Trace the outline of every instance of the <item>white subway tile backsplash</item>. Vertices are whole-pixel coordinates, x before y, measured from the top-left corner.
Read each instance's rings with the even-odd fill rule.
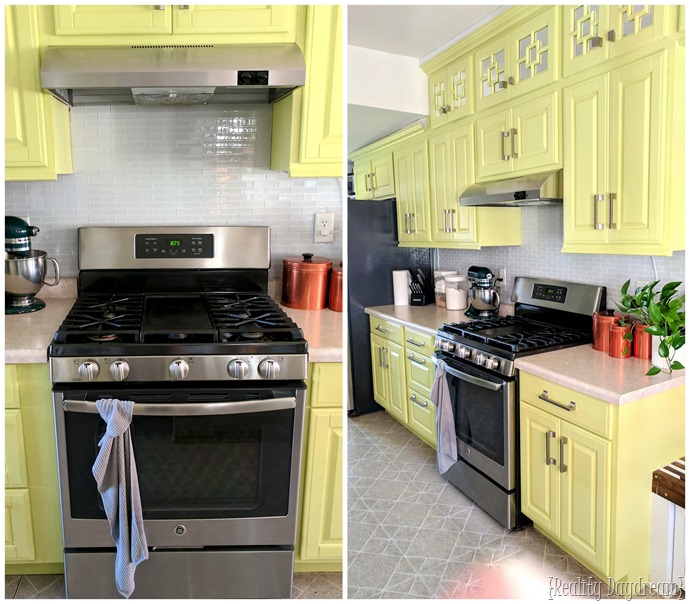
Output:
[[[41,230],[33,245],[59,260],[63,276],[74,276],[78,273],[76,251],[78,226],[111,225],[224,225],[243,224],[272,226],[272,277],[282,275],[282,258],[308,251],[335,259],[342,258],[342,236],[337,232],[333,243],[313,244],[314,212],[334,212],[338,223],[342,210],[342,178],[290,178],[284,173],[270,171],[271,107],[253,106],[203,106],[168,108],[138,107],[80,107],[71,110],[73,161],[75,173],[59,177],[57,182],[5,183],[5,212],[9,215],[28,215]]]

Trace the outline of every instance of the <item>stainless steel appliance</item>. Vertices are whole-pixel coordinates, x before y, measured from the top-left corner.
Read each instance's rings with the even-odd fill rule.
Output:
[[[485,267],[477,266],[471,266],[468,270],[468,277],[471,284],[468,294],[469,300],[469,306],[466,313],[469,316],[475,318],[485,318],[494,316],[498,314],[500,303],[500,296],[494,284],[503,279],[495,277],[491,270]]]
[[[60,280],[59,266],[56,259],[47,257],[47,253],[41,250],[32,250],[31,239],[39,233],[39,227],[30,226],[23,218],[11,216],[5,216],[5,314],[20,314],[38,311],[45,307],[45,302],[36,297],[43,285],[53,286],[58,284]],[[52,283],[45,280],[47,272],[47,261],[52,262],[54,273],[54,279]]]
[[[554,280],[516,277],[511,301],[515,302],[515,315],[444,325],[437,333],[435,360],[446,361],[446,377],[449,388],[457,439],[458,461],[443,475],[504,526],[513,529],[518,523],[519,500],[518,451],[518,402],[519,382],[514,360],[524,356],[592,342],[592,313],[605,307],[606,288]]]
[[[134,598],[282,598],[291,596],[308,345],[300,329],[267,294],[270,236],[268,227],[96,227],[79,229],[79,292],[76,302],[55,335],[49,350],[55,417],[64,538],[66,590],[68,598],[117,598],[114,577],[115,549],[91,470],[105,426],[94,405],[99,398],[115,398],[135,401],[131,430],[150,557],[136,568]]]

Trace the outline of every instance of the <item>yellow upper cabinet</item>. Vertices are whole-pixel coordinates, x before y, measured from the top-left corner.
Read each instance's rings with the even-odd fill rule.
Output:
[[[393,152],[397,207],[398,239],[401,246],[417,246],[421,243],[427,244],[431,242],[431,230],[429,212],[429,165],[427,139],[423,139]]]
[[[473,93],[470,87],[473,81],[472,74],[472,55],[468,55],[455,60],[448,65],[429,75],[430,115],[430,124],[432,128],[463,117],[471,115],[473,111]]]
[[[669,22],[677,7],[660,5],[574,5],[562,7],[562,27],[563,73],[565,77],[587,70],[611,58],[624,56],[634,50],[643,48],[669,34],[670,28]]]
[[[474,56],[477,110],[481,110],[519,95],[534,91],[558,79],[559,57],[557,7],[552,6],[514,27],[511,31],[496,37],[477,49]]]
[[[56,180],[58,174],[72,172],[68,108],[59,103],[41,89],[39,77],[39,38],[36,6],[5,6],[5,180]]]
[[[564,251],[569,252],[656,255],[670,255],[673,250],[684,249],[684,150],[683,146],[684,116],[681,85],[684,68],[684,56],[682,52],[665,51],[565,90],[564,99]]]
[[[68,43],[74,43],[73,36],[133,35],[154,34],[217,34],[226,35],[249,34],[295,34],[295,7],[284,5],[94,5],[61,5],[52,7],[56,35],[69,37]]]
[[[271,169],[287,171],[292,177],[337,177],[343,175],[342,156],[342,102],[342,8],[338,5],[309,5],[307,9],[304,48],[307,73],[305,86],[274,104],[271,161]]]
[[[355,161],[353,168],[355,180],[355,188],[357,199],[363,200],[374,199],[384,199],[393,197],[395,193],[393,162],[393,154],[389,151],[372,157]]]

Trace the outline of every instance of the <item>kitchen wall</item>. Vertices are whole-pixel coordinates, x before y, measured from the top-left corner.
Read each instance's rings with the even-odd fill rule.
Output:
[[[267,105],[181,107],[78,107],[71,110],[74,174],[62,176],[55,182],[6,183],[5,214],[29,216],[32,224],[42,229],[32,244],[58,259],[64,276],[77,275],[77,227],[104,225],[269,225],[272,231],[272,277],[282,276],[282,258],[308,252],[334,259],[342,257],[342,180],[338,178],[289,178],[286,173],[270,171],[271,107]],[[336,231],[334,243],[313,244],[314,212],[334,212]]]
[[[563,242],[563,206],[542,206],[522,208],[522,246],[487,248],[478,251],[438,250],[434,252],[435,264],[438,269],[458,270],[460,274],[466,274],[467,269],[474,264],[488,267],[496,273],[502,268],[507,269],[507,287],[503,286],[506,302],[509,297],[515,276],[542,277],[607,286],[607,307],[615,308],[612,300],[620,300],[620,288],[628,278],[632,279],[633,290],[636,280],[652,281],[658,279],[665,281],[685,281],[685,252],[676,252],[672,257],[629,256],[582,254],[565,254],[560,252]]]

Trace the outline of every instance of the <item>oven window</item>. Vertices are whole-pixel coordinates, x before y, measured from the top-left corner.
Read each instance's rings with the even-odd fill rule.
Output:
[[[469,382],[447,373],[450,395],[453,407],[457,437],[464,443],[472,447],[501,466],[505,466],[505,457],[504,396],[502,390],[494,391]]]
[[[293,438],[294,409],[269,412],[195,417],[170,417],[134,416],[131,427],[144,519],[263,517],[288,515],[288,507]],[[91,470],[106,425],[98,414],[65,413],[69,482],[72,518],[106,518]]]

